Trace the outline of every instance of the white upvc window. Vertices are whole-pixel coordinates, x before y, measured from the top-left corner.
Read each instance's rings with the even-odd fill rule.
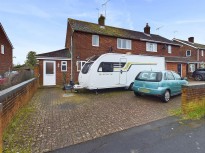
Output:
[[[157,52],[157,43],[154,43],[146,42],[146,51],[155,52]]]
[[[67,71],[67,61],[61,61],[61,71],[63,71],[63,72]]]
[[[191,56],[191,50],[187,50],[186,52],[186,56]]]
[[[204,56],[204,50],[201,50],[201,56]]]
[[[99,46],[99,35],[92,35],[92,46],[100,47]]]
[[[87,61],[78,61],[76,62],[77,68],[77,72],[80,72],[86,62]]]
[[[117,38],[117,48],[120,49],[127,49],[131,50],[132,46],[131,48],[132,45],[132,41],[131,40],[125,39]]]
[[[4,46],[5,45],[1,45],[1,54],[4,54],[5,53]]]
[[[168,45],[168,53],[171,54],[172,52],[172,46],[170,45]]]

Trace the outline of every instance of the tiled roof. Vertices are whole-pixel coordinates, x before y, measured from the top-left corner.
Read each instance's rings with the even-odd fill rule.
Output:
[[[196,48],[203,49],[205,49],[205,45],[204,44],[194,43],[187,41],[178,39],[174,39],[175,41],[180,42],[187,44]]]
[[[174,62],[187,63],[199,63],[199,61],[193,60],[189,58],[191,57],[165,57],[165,61],[168,62]]]
[[[150,35],[143,33],[145,32],[140,32],[131,30],[114,27],[108,26],[101,26],[98,24],[82,21],[77,20],[69,18],[68,20],[70,25],[73,30],[78,31],[90,33],[95,34],[111,36],[116,37],[131,39],[135,39],[144,41],[148,41],[159,42],[169,44],[178,45],[180,45],[170,40],[165,38],[158,35],[150,34]]]
[[[50,52],[39,54],[36,55],[37,58],[44,57],[55,57],[66,58],[70,58],[71,57],[70,53],[68,49],[60,49],[62,50],[58,50]]]

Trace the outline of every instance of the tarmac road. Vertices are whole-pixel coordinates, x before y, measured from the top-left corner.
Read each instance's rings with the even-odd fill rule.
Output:
[[[197,121],[181,121],[177,118],[173,117],[169,117],[164,119],[153,122],[140,126],[139,126],[126,130],[112,134],[86,142],[71,146],[53,151],[52,153],[205,153],[205,118]]]

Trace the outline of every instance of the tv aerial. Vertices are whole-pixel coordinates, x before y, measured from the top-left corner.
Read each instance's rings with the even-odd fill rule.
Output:
[[[106,9],[107,3],[111,0],[107,0],[106,2],[102,4],[102,7],[106,8],[105,9],[105,19],[106,17]]]

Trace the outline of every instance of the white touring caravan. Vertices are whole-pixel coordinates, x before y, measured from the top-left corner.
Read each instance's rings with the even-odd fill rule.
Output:
[[[147,70],[165,70],[165,58],[163,57],[149,56],[135,55],[125,54],[111,53],[107,53],[100,56],[99,57],[95,56],[90,58],[84,65],[78,76],[79,85],[75,85],[73,89],[81,89],[83,88],[92,90],[110,88],[124,87],[127,88],[131,87],[133,83],[135,78],[140,71]]]

